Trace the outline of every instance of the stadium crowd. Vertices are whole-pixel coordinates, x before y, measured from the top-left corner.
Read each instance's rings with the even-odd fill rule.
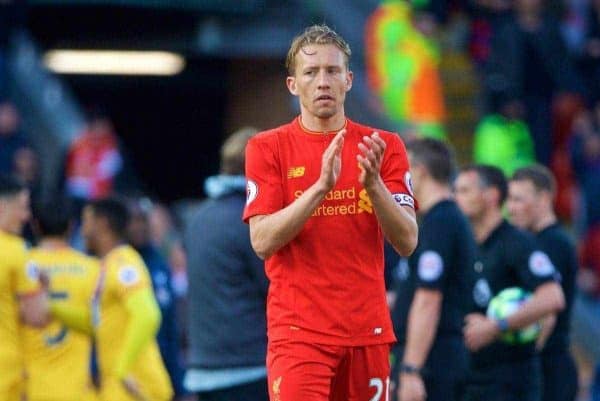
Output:
[[[367,23],[367,73],[380,113],[394,122],[406,148],[412,180],[401,177],[402,194],[414,199],[419,231],[415,253],[398,256],[399,244],[385,246],[385,278],[387,307],[398,343],[390,351],[391,375],[385,389],[393,400],[558,400],[600,400],[600,364],[591,385],[579,377],[571,352],[570,320],[577,291],[600,311],[600,1],[489,0],[407,2],[384,0]],[[267,352],[289,356],[283,346],[270,348],[266,331],[275,332],[264,314],[274,265],[265,268],[259,257],[268,259],[285,244],[263,250],[241,217],[259,190],[247,185],[246,144],[253,143],[252,182],[266,179],[259,170],[257,130],[249,127],[230,134],[221,149],[219,174],[205,180],[205,197],[185,221],[178,221],[169,207],[142,194],[109,116],[96,108],[90,110],[86,127],[65,152],[60,191],[49,199],[39,192],[41,162],[35,147],[21,128],[20,113],[7,96],[0,100],[0,372],[0,396],[0,400],[263,400],[285,400],[286,385],[266,371]],[[441,31],[450,32],[454,14],[468,16],[469,33],[462,44],[476,68],[483,90],[480,120],[474,135],[473,163],[458,168],[444,126],[446,117],[436,41]],[[503,289],[517,286],[526,305],[510,316],[494,316],[488,305]],[[379,45],[385,39],[424,46],[412,61],[423,76],[409,77],[415,81],[393,80],[395,60],[413,57],[412,48]],[[253,230],[268,229],[293,236],[275,222],[259,227],[260,217],[277,212],[276,205],[261,204],[244,215]],[[356,145],[364,152],[361,171],[369,171],[368,155],[378,152],[379,135]],[[296,165],[286,173],[289,180],[305,176],[304,167]],[[525,339],[525,327],[539,324],[534,339]],[[321,152],[331,148],[329,163],[335,167],[335,147],[319,144]],[[338,42],[312,43],[301,47],[333,46],[342,51]],[[407,28],[397,37],[386,37],[394,26]],[[0,46],[0,96],[3,86],[3,50]],[[294,199],[304,199],[309,190],[292,193]],[[383,383],[373,381],[378,401]],[[351,314],[338,317],[344,330]],[[333,142],[351,141],[347,132]],[[407,53],[385,54],[392,49],[405,49]],[[371,189],[367,174],[360,183]],[[288,82],[292,94],[303,95]],[[510,148],[497,158],[501,146]],[[327,239],[334,247],[341,239]],[[64,371],[71,372],[66,385]]]

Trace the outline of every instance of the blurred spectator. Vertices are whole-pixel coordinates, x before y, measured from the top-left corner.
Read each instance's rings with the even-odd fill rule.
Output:
[[[7,91],[7,53],[11,36],[25,23],[26,9],[26,0],[0,0],[0,101],[2,101],[6,95]]]
[[[162,256],[168,263],[172,270],[173,282],[176,297],[185,297],[188,285],[187,276],[187,263],[186,258],[179,232],[167,207],[159,203],[153,203],[149,217],[150,231],[150,235],[152,242],[158,249]]]
[[[153,202],[148,216],[150,236],[152,243],[156,248],[171,270],[171,285],[175,299],[176,318],[177,326],[183,328],[188,326],[187,300],[186,296],[188,289],[187,262],[179,230],[174,221],[169,209],[166,206],[156,202]],[[187,330],[181,330],[179,334],[180,338],[179,342],[182,346],[184,350],[188,350],[189,342]]]
[[[600,224],[600,175],[600,100],[594,106],[594,110],[583,112],[575,121],[573,129],[574,131],[571,140],[571,161],[579,184],[581,188],[583,201],[582,207],[583,209],[583,226],[585,231],[594,226]]]
[[[581,262],[581,268],[578,277],[578,286],[584,293],[600,300],[600,225],[598,225],[589,229],[582,240],[580,256]]]
[[[65,168],[66,192],[71,197],[80,205],[89,200],[95,200],[105,198],[112,194],[117,174],[121,173],[123,166],[123,159],[112,123],[106,114],[95,109],[90,116],[86,129],[71,145],[68,151]]]
[[[262,262],[256,255],[251,246],[248,226],[241,221],[241,214],[245,204],[246,184],[244,174],[244,154],[247,141],[257,131],[249,128],[238,131],[228,138],[221,149],[221,174],[207,179],[205,187],[209,199],[202,202],[185,235],[185,243],[188,254],[190,283],[189,304],[190,368],[186,374],[185,385],[187,389],[198,393],[200,401],[268,401],[265,360],[266,356],[266,314],[265,307],[268,285]]]
[[[596,311],[600,311],[600,201],[600,101],[596,101],[593,110],[581,113],[575,121],[570,146],[571,160],[581,191],[581,226],[582,236],[580,251],[580,269],[578,277],[579,288],[586,294],[590,296],[590,301]],[[597,367],[591,388],[591,401],[600,401],[600,363]]]
[[[571,54],[578,58],[583,50],[587,28],[587,19],[590,0],[564,0],[564,10],[561,23],[561,32],[566,46]]]
[[[171,269],[157,249],[152,243],[150,238],[149,215],[151,204],[148,199],[143,198],[130,203],[130,220],[128,230],[128,238],[130,242],[139,253],[144,261],[148,269],[157,301],[161,311],[162,321],[157,337],[159,348],[166,367],[169,373],[176,397],[182,397],[185,393],[183,386],[183,369],[181,361],[182,356],[179,341],[179,329],[177,324],[175,298],[171,284]]]
[[[26,185],[29,190],[31,199],[33,203],[38,203],[40,195],[40,189],[38,172],[38,159],[37,154],[31,146],[25,134],[20,130],[20,116],[14,104],[8,101],[0,102],[0,172],[13,175],[18,178]],[[23,236],[31,243],[34,239],[29,222],[24,229]]]
[[[501,19],[509,13],[512,4],[512,0],[468,0],[466,6],[467,10],[471,18],[471,36],[469,42],[469,51],[472,58],[476,65],[481,68],[488,60],[491,50],[491,37],[495,27]]]
[[[600,98],[600,0],[589,0],[589,3],[586,15],[585,28],[585,35],[579,57],[579,63],[581,70],[583,79],[590,92],[589,95],[594,100]]]
[[[447,22],[452,6],[456,6],[454,5],[451,0],[411,0],[413,7],[417,8],[425,12],[429,16],[435,19],[435,24],[444,24]]]
[[[20,128],[20,116],[14,104],[9,101],[5,101],[0,104],[0,172],[7,174],[14,174],[17,170],[17,166],[22,169],[21,161],[16,159],[22,156],[21,150],[30,148],[27,138]]]
[[[501,113],[488,115],[481,120],[476,128],[473,149],[473,159],[475,163],[492,165],[501,169],[508,178],[515,170],[535,162],[534,146],[527,125],[520,119],[521,111],[518,103],[507,103]]]
[[[584,292],[594,296],[600,296],[600,164],[600,100],[594,106],[594,110],[582,112],[575,121],[570,145],[571,161],[581,192],[580,213],[581,251],[581,270],[579,280],[579,285]]]
[[[533,138],[537,160],[546,165],[550,163],[552,149],[551,124],[551,104],[554,95],[561,91],[582,91],[581,86],[560,33],[558,23],[546,12],[544,0],[514,0],[514,13],[507,17],[498,27],[493,34],[491,52],[488,62],[488,69],[485,83],[492,99],[492,104],[498,108],[500,101],[520,102],[524,108],[525,116]]]
[[[378,8],[369,16],[365,30],[365,45],[368,81],[371,88],[377,96],[384,115],[396,124],[395,128],[401,135],[409,131],[415,131],[421,135],[439,138],[445,137],[443,122],[446,112],[438,69],[440,57],[436,42],[433,37],[437,29],[437,23],[434,15],[423,10],[413,10],[410,3],[400,0],[383,0]]]

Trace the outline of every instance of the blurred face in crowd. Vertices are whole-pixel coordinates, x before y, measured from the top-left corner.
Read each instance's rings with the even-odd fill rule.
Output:
[[[113,126],[110,120],[107,118],[101,117],[103,118],[97,118],[92,120],[89,124],[89,128],[90,132],[97,136],[102,136],[113,132]]]
[[[155,205],[151,210],[149,217],[150,233],[151,238],[154,243],[159,245],[163,243],[166,239],[170,232],[173,228],[173,226],[168,210],[164,207],[160,205]]]
[[[348,68],[345,54],[336,46],[332,44],[325,45],[308,45],[300,49],[296,56],[295,70],[294,75],[287,78],[287,86],[291,93],[299,98],[302,110],[312,116],[322,119],[328,119],[342,112],[346,94],[351,89],[353,74]]]
[[[507,206],[511,222],[520,228],[527,230],[532,230],[538,218],[538,214],[540,208],[542,193],[536,189],[532,182],[528,180],[511,180],[509,183],[509,190]]]
[[[150,230],[148,218],[141,212],[136,212],[131,213],[131,216],[128,227],[128,236],[129,240],[134,247],[140,247],[145,245],[149,242],[150,238]]]
[[[9,135],[14,133],[17,131],[19,123],[19,117],[16,108],[10,103],[2,103],[0,106],[0,135]]]
[[[14,162],[16,175],[22,180],[27,183],[30,183],[34,181],[37,175],[38,169],[38,164],[37,157],[35,153],[31,148],[26,147],[18,150],[15,156]]]
[[[25,224],[30,219],[30,198],[28,190],[24,190],[14,195],[4,197],[0,197],[0,229],[15,235],[20,235]]]
[[[482,186],[478,174],[474,171],[466,171],[460,173],[456,179],[454,187],[455,187],[455,199],[460,208],[469,219],[476,219],[482,215],[485,210],[486,200],[486,194],[487,190]]]
[[[540,12],[543,8],[543,0],[516,0],[515,3],[515,8],[520,12]]]

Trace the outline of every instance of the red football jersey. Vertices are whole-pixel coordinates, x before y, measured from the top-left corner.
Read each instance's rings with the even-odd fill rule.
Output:
[[[395,340],[385,294],[383,248],[384,237],[367,193],[358,181],[360,170],[356,157],[362,137],[377,131],[386,143],[381,169],[382,180],[399,204],[415,207],[410,182],[409,166],[404,145],[397,135],[367,127],[347,120],[342,156],[341,174],[333,190],[328,193],[322,203],[308,220],[297,237],[265,261],[265,269],[270,282],[267,306],[269,340],[294,339],[324,344],[353,346],[389,343]],[[292,122],[275,129],[260,133],[250,140],[246,149],[247,202],[243,217],[246,223],[251,216],[271,214],[289,205],[317,180],[320,174],[322,154],[337,133],[313,133],[302,127],[299,117]]]

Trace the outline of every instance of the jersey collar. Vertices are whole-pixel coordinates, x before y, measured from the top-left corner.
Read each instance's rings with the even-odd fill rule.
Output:
[[[307,134],[314,135],[331,135],[336,134],[342,129],[346,129],[348,124],[348,120],[349,119],[345,118],[343,127],[339,129],[330,131],[314,131],[310,130],[303,125],[301,120],[301,116],[298,116],[296,119],[298,125],[301,131],[302,131]]]

